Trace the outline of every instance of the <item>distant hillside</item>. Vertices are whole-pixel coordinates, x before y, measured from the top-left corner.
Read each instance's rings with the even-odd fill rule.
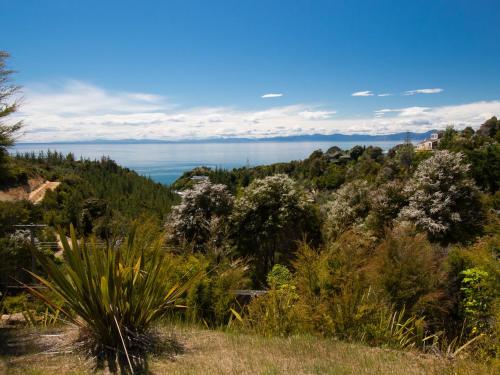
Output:
[[[134,139],[106,140],[98,139],[90,141],[51,142],[42,143],[47,144],[51,143],[58,144],[111,144],[115,143],[124,144],[143,144],[148,143],[153,144],[192,143],[238,143],[261,142],[309,142],[313,141],[326,142],[354,142],[387,141],[393,141],[404,140],[408,137],[411,141],[419,141],[429,137],[433,131],[429,131],[423,133],[405,132],[382,135],[354,134],[349,135],[345,134],[329,134],[331,135],[318,134],[286,136],[263,138],[215,138],[178,140],[178,141],[148,139]]]

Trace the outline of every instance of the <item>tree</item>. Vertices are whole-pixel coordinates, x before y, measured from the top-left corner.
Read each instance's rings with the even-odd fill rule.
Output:
[[[407,199],[404,193],[404,186],[402,182],[398,180],[393,180],[379,186],[377,189],[370,191],[369,196],[370,213],[367,218],[368,227],[373,230],[378,234],[383,235],[386,227],[392,227],[392,222],[397,216],[402,207],[407,204]]]
[[[18,92],[19,87],[11,83],[11,76],[14,72],[6,68],[6,61],[9,56],[8,52],[0,51],[0,181],[5,178],[6,171],[7,149],[15,143],[14,135],[21,127],[21,122],[7,123],[5,119],[17,111],[19,104],[19,99],[14,98]]]
[[[458,132],[455,130],[453,126],[447,126],[443,134],[439,143],[439,149],[450,149],[455,145],[457,136],[458,136]]]
[[[497,131],[500,130],[500,121],[495,117],[493,117],[483,123],[477,131],[477,134],[487,137],[495,137]]]
[[[360,155],[364,158],[369,159],[376,161],[383,161],[383,151],[380,147],[376,146],[368,146],[364,151],[362,155]]]
[[[455,153],[444,150],[436,152],[432,157],[422,162],[418,167],[413,177],[405,187],[405,192],[409,197],[409,205],[403,208],[399,215],[399,219],[413,222],[420,229],[426,231],[431,239],[445,242],[465,240],[476,234],[480,230],[483,220],[483,215],[477,187],[472,179],[468,177],[469,165],[463,163],[464,157],[463,153]]]
[[[185,241],[191,244],[195,250],[206,250],[207,241],[212,238],[211,234],[215,232],[222,234],[222,226],[224,221],[230,214],[233,203],[233,198],[225,185],[219,184],[214,184],[209,181],[201,181],[192,188],[188,189],[183,192],[181,204],[173,207],[167,221],[167,227],[169,230],[171,240],[175,243],[181,243]]]
[[[349,156],[350,154],[351,159],[356,160],[362,155],[365,149],[363,146],[357,145],[356,144],[349,152]]]
[[[254,264],[254,281],[263,284],[267,274],[276,262],[285,265],[293,258],[297,245],[297,241],[306,236],[311,239],[318,238],[318,221],[315,209],[309,201],[304,193],[291,178],[282,174],[278,174],[261,179],[254,180],[243,192],[241,196],[236,200],[231,218],[231,236],[238,252],[242,256],[251,257]]]
[[[342,185],[333,195],[333,199],[325,205],[326,214],[325,223],[325,232],[330,239],[335,239],[353,226],[360,223],[366,216],[369,210],[369,187],[366,181],[360,180],[355,181]]]

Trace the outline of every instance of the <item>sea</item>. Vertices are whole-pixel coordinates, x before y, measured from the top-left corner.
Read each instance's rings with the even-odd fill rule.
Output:
[[[57,151],[66,154],[71,152],[78,158],[99,159],[104,156],[109,157],[121,165],[129,168],[162,184],[171,184],[185,172],[199,166],[228,169],[246,166],[268,165],[274,163],[305,159],[314,151],[320,149],[324,151],[333,146],[337,146],[343,149],[349,149],[356,145],[371,145],[380,147],[386,151],[401,141],[337,142],[294,141],[296,142],[265,142],[203,143],[18,143],[9,152],[14,153]]]

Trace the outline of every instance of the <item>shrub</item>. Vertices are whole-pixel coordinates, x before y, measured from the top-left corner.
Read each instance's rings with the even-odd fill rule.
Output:
[[[440,265],[440,260],[437,251],[429,242],[424,234],[419,234],[410,226],[403,226],[395,227],[392,232],[387,233],[386,239],[376,248],[375,267],[375,278],[374,283],[378,284],[386,294],[389,300],[398,311],[405,309],[408,313],[427,317],[431,321],[437,324],[442,321],[444,316],[449,312],[450,304],[446,299],[441,283],[444,278]]]
[[[370,213],[367,219],[367,226],[382,236],[383,232],[386,227],[392,227],[393,220],[397,217],[400,210],[407,202],[407,198],[403,190],[403,185],[400,181],[394,180],[380,186],[369,193],[370,207]]]
[[[471,333],[473,335],[484,332],[488,332],[492,327],[489,321],[491,317],[492,305],[494,297],[493,291],[489,288],[490,280],[490,276],[487,272],[477,268],[470,268],[461,272],[462,280],[460,290],[463,296],[461,302],[461,307]]]
[[[373,248],[373,239],[363,233],[354,231],[348,231],[340,236],[335,242],[328,243],[323,251],[316,251],[304,244],[299,249],[294,266],[296,271],[294,280],[299,296],[299,302],[297,308],[303,330],[318,332],[328,336],[333,336],[346,339],[359,339],[362,335],[362,325],[371,321],[374,311],[381,306],[376,303],[379,299],[370,288],[366,278],[364,269],[366,261]]]
[[[231,317],[231,309],[235,310],[239,308],[234,292],[235,290],[244,289],[249,286],[249,280],[247,276],[247,267],[242,261],[230,261],[226,259],[222,262],[216,265],[210,262],[205,258],[198,256],[195,261],[197,264],[194,268],[202,271],[204,277],[199,277],[192,285],[188,291],[185,303],[187,307],[185,311],[189,321],[198,323],[202,323],[207,326],[216,327],[222,326],[228,323]]]
[[[178,244],[184,241],[192,245],[198,251],[202,250],[206,251],[207,243],[209,239],[219,241],[221,240],[210,236],[215,224],[221,233],[224,225],[224,220],[229,214],[232,208],[233,202],[233,198],[228,191],[226,186],[221,184],[213,184],[208,181],[201,181],[192,188],[184,191],[181,204],[173,207],[171,212],[167,221],[167,227],[169,231],[171,241]]]
[[[344,232],[353,226],[361,223],[368,213],[369,209],[369,201],[368,197],[369,191],[369,187],[366,181],[359,180],[345,184],[334,193],[331,200],[324,207],[326,214],[324,226],[327,238],[334,240]]]
[[[121,368],[128,364],[131,368],[143,365],[144,356],[151,348],[150,328],[152,323],[165,314],[167,310],[173,308],[176,301],[189,287],[188,283],[171,283],[169,276],[169,262],[159,240],[142,237],[133,229],[124,243],[116,248],[108,247],[104,249],[98,248],[94,242],[77,241],[74,229],[71,227],[71,246],[64,235],[60,236],[64,247],[66,262],[59,268],[53,260],[36,251],[36,257],[48,275],[47,279],[37,275],[33,275],[52,292],[62,299],[66,307],[61,310],[66,317],[79,326],[93,354],[102,359],[107,359],[110,368],[114,368],[117,363]],[[48,305],[59,308],[56,301],[36,289],[30,289],[31,293],[45,301]]]
[[[419,228],[426,231],[431,239],[445,242],[456,241],[464,241],[479,233],[484,217],[479,199],[478,191],[474,183],[468,176],[469,166],[463,163],[464,154],[445,151],[438,151],[431,157],[420,164],[413,177],[407,185],[405,191],[409,197],[409,205],[403,208],[399,215],[401,220],[407,220],[413,222]]]
[[[231,216],[231,237],[239,256],[250,257],[254,270],[254,282],[258,285],[264,284],[266,275],[272,268],[275,263],[287,264],[293,257],[299,240],[305,235],[309,238],[315,239],[319,237],[319,224],[318,216],[314,207],[306,195],[293,180],[285,175],[280,174],[253,181],[242,193],[235,202],[234,208]]]
[[[291,283],[292,279],[292,275],[288,268],[279,264],[275,264],[272,269],[267,276],[267,281],[268,285],[272,288],[280,288]]]
[[[498,258],[500,250],[500,241],[498,235],[484,238],[467,247],[459,247],[452,250],[447,258],[448,276],[448,288],[455,298],[455,317],[460,322],[466,321],[467,334],[485,333],[493,337],[499,322],[498,320],[500,295],[500,270],[498,266]]]
[[[287,336],[297,331],[299,324],[299,317],[296,310],[296,305],[299,297],[293,284],[291,274],[286,267],[279,265],[275,265],[267,277],[270,288],[266,294],[255,297],[246,308],[245,321],[247,328],[264,336]]]

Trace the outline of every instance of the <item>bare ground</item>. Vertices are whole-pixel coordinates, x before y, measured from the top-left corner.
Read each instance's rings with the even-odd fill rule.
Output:
[[[40,178],[33,178],[28,180],[28,184],[20,186],[13,187],[5,190],[0,190],[0,201],[9,201],[28,200],[35,204],[39,203],[44,199],[45,193],[49,190],[55,190],[59,186],[60,182],[50,181],[45,181]]]

